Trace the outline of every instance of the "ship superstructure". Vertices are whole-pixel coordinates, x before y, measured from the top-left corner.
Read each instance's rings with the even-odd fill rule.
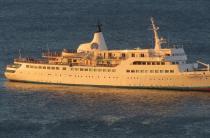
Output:
[[[109,86],[139,88],[152,88],[185,89],[208,90],[210,87],[210,76],[209,65],[201,62],[191,63],[187,63],[187,57],[183,48],[175,46],[171,48],[163,48],[162,45],[165,40],[159,37],[158,32],[158,27],[156,26],[153,18],[151,18],[152,26],[152,30],[154,34],[154,48],[148,49],[142,49],[138,48],[130,50],[108,50],[101,28],[101,25],[98,25],[98,30],[94,33],[93,40],[90,42],[79,45],[78,50],[73,52],[66,49],[59,53],[46,52],[42,54],[42,60],[37,60],[30,58],[21,58],[15,59],[13,64],[7,66],[5,73],[6,78],[13,81],[35,82],[46,83],[80,85]]]

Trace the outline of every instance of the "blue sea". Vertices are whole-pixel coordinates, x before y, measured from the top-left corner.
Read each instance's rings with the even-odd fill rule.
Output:
[[[150,18],[154,17],[160,29],[160,35],[165,38],[172,44],[182,45],[188,55],[189,62],[199,60],[210,64],[210,0],[56,0],[0,0],[0,138],[93,138],[105,138],[109,137],[118,138],[124,138],[128,137],[137,138],[161,138],[178,137],[182,138],[191,137],[210,137],[210,92],[202,92],[159,90],[133,89],[128,89],[79,86],[69,86],[12,82],[7,81],[3,74],[6,65],[12,63],[14,58],[20,56],[41,58],[41,52],[45,50],[56,51],[64,48],[71,49],[76,49],[80,43],[89,42],[92,38],[93,32],[96,31],[96,24],[99,19],[103,26],[103,33],[109,49],[132,49],[137,47],[146,48],[153,48],[153,35],[150,29],[151,27]]]

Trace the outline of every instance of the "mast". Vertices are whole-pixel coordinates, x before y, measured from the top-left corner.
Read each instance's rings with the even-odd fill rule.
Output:
[[[154,35],[155,48],[153,48],[157,51],[159,51],[161,48],[161,41],[160,41],[158,33],[159,27],[156,26],[154,22],[154,18],[152,17],[151,16],[152,28]]]
[[[101,25],[100,21],[97,21],[97,26],[96,24],[97,28],[97,32],[102,32],[102,28],[101,30],[102,27],[102,23]]]

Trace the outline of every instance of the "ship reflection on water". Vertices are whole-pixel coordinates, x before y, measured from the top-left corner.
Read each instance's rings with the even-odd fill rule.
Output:
[[[0,115],[5,120],[1,120],[0,128],[3,130],[6,129],[16,133],[21,132],[20,135],[52,137],[64,137],[68,136],[77,137],[92,136],[96,137],[98,136],[111,137],[130,136],[134,137],[139,136],[175,136],[191,136],[199,134],[205,136],[209,134],[210,120],[209,116],[210,112],[210,93],[199,92],[181,91],[130,89],[96,87],[80,86],[73,86],[53,85],[13,82],[4,82],[4,90],[9,92],[0,92],[1,97],[2,109]],[[1,136],[7,136],[7,131],[2,131]]]

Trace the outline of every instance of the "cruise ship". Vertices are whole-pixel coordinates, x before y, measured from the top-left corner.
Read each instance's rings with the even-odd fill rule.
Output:
[[[203,90],[210,91],[210,75],[209,64],[198,61],[193,62],[195,63],[188,63],[186,54],[183,47],[174,46],[168,47],[163,46],[166,41],[160,37],[158,33],[159,27],[157,27],[153,18],[151,18],[151,29],[154,34],[154,48],[144,49],[140,48],[120,50],[108,50],[101,28],[100,24],[97,25],[97,30],[94,34],[92,41],[87,43],[80,44],[77,50],[71,51],[65,49],[60,52],[48,52],[42,53],[42,59],[28,58],[22,58],[20,57],[14,60],[13,64],[6,66],[5,75],[8,80],[13,81],[43,83],[56,84],[79,85],[101,86],[135,88],[144,88],[186,90]]]

